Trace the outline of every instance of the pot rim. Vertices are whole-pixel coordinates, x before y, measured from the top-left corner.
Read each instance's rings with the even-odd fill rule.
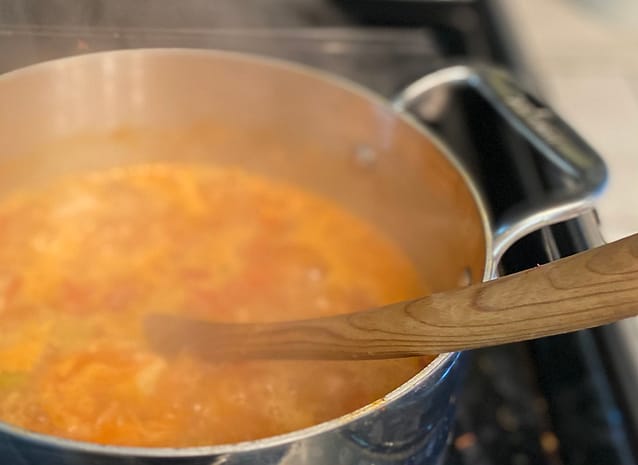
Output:
[[[483,226],[485,254],[485,263],[482,281],[491,279],[495,270],[493,251],[492,224],[482,196],[468,172],[442,140],[409,113],[395,108],[389,100],[360,84],[347,78],[307,65],[278,58],[249,53],[222,50],[168,47],[164,48],[145,48],[110,50],[48,60],[0,74],[0,83],[26,75],[63,62],[101,60],[105,57],[128,54],[163,55],[195,55],[231,58],[235,60],[266,65],[323,81],[346,90],[386,110],[428,139],[460,175],[473,198]],[[0,421],[0,433],[8,434],[32,442],[56,448],[70,449],[94,454],[156,458],[161,457],[192,457],[251,452],[283,445],[310,438],[356,421],[377,410],[385,408],[431,378],[446,364],[458,356],[458,352],[440,354],[421,371],[382,398],[343,416],[308,427],[287,433],[255,440],[207,446],[175,447],[151,447],[107,445],[57,437],[52,435],[37,433]]]

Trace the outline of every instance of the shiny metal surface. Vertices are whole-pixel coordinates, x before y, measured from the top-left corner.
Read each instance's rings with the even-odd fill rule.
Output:
[[[493,225],[494,239],[493,248],[494,260],[498,262],[507,249],[516,241],[541,227],[572,219],[592,210],[596,199],[605,187],[607,174],[604,162],[588,144],[556,114],[539,100],[525,92],[506,71],[484,66],[460,65],[442,69],[427,75],[406,88],[395,100],[395,107],[401,110],[409,110],[423,104],[425,98],[439,88],[451,85],[468,85],[477,92],[521,135],[548,161],[570,181],[565,186],[551,191],[544,200],[527,205],[518,205]]]
[[[430,134],[405,115],[398,115],[389,105],[356,86],[298,66],[236,54],[174,49],[111,52],[53,61],[0,76],[0,192],[35,185],[71,173],[155,160],[217,163],[231,165],[294,183],[336,200],[378,226],[403,247],[436,291],[457,286],[469,276],[478,281],[492,274],[491,241],[486,214],[478,193],[456,161]],[[419,374],[379,402],[338,419],[286,435],[240,444],[178,449],[100,446],[25,432],[0,422],[0,456],[17,465],[123,464],[357,464],[438,463],[445,452],[455,407],[454,395],[462,373],[461,354],[443,354]]]
[[[535,229],[556,218],[557,212],[521,210],[511,228],[497,233],[497,247],[493,245],[491,226],[479,193],[460,164],[429,131],[419,126],[408,113],[413,103],[404,94],[402,113],[356,85],[298,66],[238,54],[174,49],[109,52],[53,61],[0,76],[0,192],[36,184],[67,174],[131,163],[165,160],[218,163],[236,166],[290,182],[334,199],[379,227],[401,245],[436,291],[457,286],[470,276],[471,280],[489,279],[495,272],[493,259],[526,230]],[[443,354],[422,372],[377,403],[333,421],[277,437],[239,444],[182,449],[99,446],[29,433],[0,423],[0,456],[18,465],[125,464],[358,464],[439,463],[445,451],[455,406],[454,394],[462,372],[462,354]],[[174,150],[183,142],[190,150]]]

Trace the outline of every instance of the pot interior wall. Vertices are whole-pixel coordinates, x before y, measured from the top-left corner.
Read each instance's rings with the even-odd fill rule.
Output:
[[[230,54],[172,50],[147,50],[97,54],[47,63],[0,77],[0,193],[47,181],[58,176],[81,171],[149,161],[206,162],[236,166],[299,185],[333,199],[372,222],[397,241],[412,258],[434,291],[458,286],[469,269],[474,282],[482,279],[485,263],[485,234],[477,203],[459,173],[428,138],[381,103],[308,71]]]

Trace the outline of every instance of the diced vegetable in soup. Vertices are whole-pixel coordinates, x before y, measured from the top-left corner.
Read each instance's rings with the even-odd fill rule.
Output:
[[[343,415],[382,397],[418,372],[429,360],[419,358],[383,361],[251,361],[211,363],[182,354],[169,359],[152,352],[144,338],[140,322],[148,312],[172,312],[214,321],[237,322],[289,320],[355,311],[428,293],[421,278],[401,250],[379,231],[329,201],[294,187],[234,169],[201,165],[155,164],[131,166],[65,179],[42,189],[12,194],[0,201],[0,420],[34,431],[102,444],[177,447],[237,442],[285,433]]]

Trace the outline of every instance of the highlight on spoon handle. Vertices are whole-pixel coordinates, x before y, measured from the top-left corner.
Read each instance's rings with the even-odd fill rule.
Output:
[[[526,340],[598,326],[638,314],[638,234],[616,242],[522,272],[492,281],[411,301],[398,303],[368,311],[320,319],[267,324],[219,324],[185,320],[180,317],[157,315],[147,321],[147,331],[154,346],[168,352],[185,349],[208,358],[361,359],[394,358],[448,352]]]

